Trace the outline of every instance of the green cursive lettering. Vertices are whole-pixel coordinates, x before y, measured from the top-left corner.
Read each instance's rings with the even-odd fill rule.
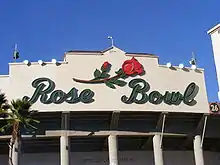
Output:
[[[49,104],[53,103],[56,104],[60,104],[64,102],[64,101],[70,104],[72,104],[80,102],[86,103],[90,103],[94,101],[93,96],[94,96],[94,92],[89,89],[85,89],[78,95],[78,91],[76,88],[72,88],[67,94],[61,90],[54,90],[55,88],[55,83],[51,80],[48,78],[38,78],[32,82],[32,86],[35,88],[34,95],[33,93],[32,97],[24,96],[23,99],[28,101],[33,104],[33,103],[37,102],[38,99],[40,99],[40,102],[44,104]]]
[[[197,85],[194,83],[189,84],[186,89],[183,96],[179,91],[175,92],[172,92],[166,91],[164,95],[163,95],[158,91],[153,91],[149,93],[149,97],[148,94],[145,92],[148,92],[150,90],[150,86],[145,80],[138,78],[136,79],[134,79],[129,82],[129,87],[132,88],[132,91],[129,97],[128,98],[125,94],[121,97],[121,101],[127,104],[135,103],[138,104],[143,104],[147,102],[148,101],[153,104],[161,104],[163,101],[165,104],[172,105],[179,105],[182,101],[187,105],[192,106],[196,104],[196,102],[195,98],[197,94],[199,89]],[[139,98],[138,100],[138,96],[141,96],[140,100]]]

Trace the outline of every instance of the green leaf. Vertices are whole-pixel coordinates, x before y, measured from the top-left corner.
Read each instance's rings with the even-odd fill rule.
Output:
[[[129,77],[124,73],[121,74],[123,75],[119,76],[123,79],[125,79]]]
[[[111,76],[105,72],[101,72],[103,73],[100,75],[100,78],[107,78]]]
[[[114,83],[119,86],[121,86],[121,87],[126,85],[128,83],[122,80],[116,80]]]
[[[113,83],[118,79],[116,78],[111,78],[109,81],[109,82]]]
[[[97,68],[94,73],[94,77],[96,78],[101,76],[101,73]]]
[[[114,73],[119,74],[125,73],[124,72],[121,67],[119,70]]]
[[[115,88],[114,84],[108,81],[106,81],[105,84],[109,87],[113,89],[115,89]]]

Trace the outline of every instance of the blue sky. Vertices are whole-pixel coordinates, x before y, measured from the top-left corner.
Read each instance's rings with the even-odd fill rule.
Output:
[[[61,60],[65,51],[74,49],[93,50],[103,50],[111,45],[106,36],[110,35],[114,37],[116,46],[127,52],[143,52],[157,54],[160,59],[160,65],[170,61],[176,65],[182,62],[186,64],[191,57],[192,50],[196,53],[199,67],[205,68],[206,83],[208,95],[210,101],[216,101],[218,88],[217,83],[210,36],[206,33],[211,27],[220,22],[220,14],[219,10],[220,0],[187,0],[183,1],[171,0],[160,0],[156,1],[148,0],[69,0],[41,0],[37,1],[23,0],[2,0],[0,4],[0,48],[1,52],[0,69],[0,74],[8,74],[8,63],[12,61],[13,44],[17,43],[20,51],[21,61],[27,59],[31,61],[44,60],[50,60],[54,58]]]

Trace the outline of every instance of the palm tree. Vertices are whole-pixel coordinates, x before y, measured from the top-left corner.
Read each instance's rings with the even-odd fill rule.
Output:
[[[0,112],[0,118],[6,118],[6,113],[3,112],[7,112],[8,108],[9,110],[9,105],[8,105],[6,97],[4,93],[0,93],[0,110],[1,114]]]
[[[9,105],[5,95],[4,93],[0,93],[0,119],[4,119],[5,120],[8,116],[8,111],[10,107],[10,105]],[[4,126],[5,122],[3,124],[1,121],[1,126],[4,125],[2,126],[4,127],[0,128],[0,132],[3,132],[4,128],[8,127],[5,125]]]
[[[31,115],[33,111],[29,110],[31,109],[31,104],[27,101],[19,99],[11,101],[11,105],[8,105],[4,94],[2,97],[0,94],[0,106],[1,104],[1,100],[4,101],[2,105],[2,107],[6,107],[0,109],[0,114],[4,114],[4,119],[6,123],[2,128],[1,126],[0,131],[6,132],[5,131],[9,130],[11,133],[11,137],[9,145],[9,165],[19,165],[19,159],[21,140],[21,134],[20,132],[22,128],[29,129],[29,128],[34,129],[38,129],[32,125],[35,123],[39,123],[39,121],[33,119]]]

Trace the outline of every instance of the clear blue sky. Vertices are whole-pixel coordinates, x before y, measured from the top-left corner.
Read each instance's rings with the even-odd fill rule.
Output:
[[[107,48],[110,43],[106,36],[111,35],[114,37],[116,46],[127,52],[144,52],[157,54],[160,58],[160,65],[170,61],[176,65],[184,61],[186,65],[191,57],[191,52],[194,51],[197,56],[199,67],[205,68],[206,82],[209,100],[213,101],[217,100],[217,83],[212,50],[210,37],[206,33],[208,29],[220,22],[220,0],[186,0],[182,1],[172,0],[107,0],[43,0],[36,1],[30,0],[1,0],[0,7],[0,48],[1,52],[0,69],[0,74],[8,74],[8,62],[12,61],[13,44],[18,43],[22,62],[25,58],[31,61],[44,60],[50,60],[54,58],[61,60],[65,51],[76,49],[80,49],[101,50]]]

